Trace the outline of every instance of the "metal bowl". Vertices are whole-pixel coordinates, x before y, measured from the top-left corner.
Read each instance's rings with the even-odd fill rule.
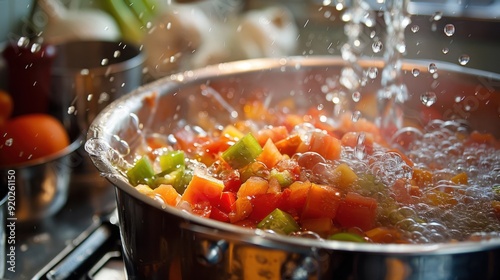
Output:
[[[278,59],[261,59],[226,63],[170,76],[140,88],[112,103],[97,116],[89,130],[85,147],[96,167],[116,188],[116,195],[126,269],[130,279],[389,279],[494,279],[500,277],[500,238],[473,242],[426,244],[365,244],[345,242],[327,242],[304,238],[277,236],[257,230],[252,230],[195,216],[171,207],[165,207],[142,195],[134,189],[116,167],[121,161],[130,159],[142,140],[140,132],[167,134],[184,121],[193,125],[194,116],[205,115],[222,124],[232,123],[230,111],[240,112],[247,100],[254,98],[268,98],[270,106],[292,95],[298,110],[324,104],[324,110],[331,110],[331,102],[326,102],[322,87],[338,80],[340,71],[346,63],[339,57],[297,57]],[[405,113],[408,120],[417,125],[423,124],[436,111],[445,119],[464,117],[472,128],[500,136],[499,116],[500,100],[500,75],[437,62],[439,77],[427,71],[428,61],[404,61],[404,80],[410,92],[410,98],[405,106]],[[426,111],[420,99],[421,93],[434,91],[438,97],[432,112]],[[381,86],[378,78],[370,81],[363,89],[363,94],[374,93]],[[364,60],[360,62],[363,67],[384,67],[381,60]],[[360,103],[358,107],[367,117],[373,110],[374,103]],[[201,87],[212,87],[219,95],[201,94]],[[414,78],[411,69],[420,69],[420,75]]]
[[[0,172],[1,176],[0,183],[2,187],[6,189],[11,185],[15,188],[12,197],[15,197],[15,205],[11,218],[15,218],[17,223],[27,224],[39,221],[56,213],[65,205],[68,197],[70,180],[73,169],[79,166],[82,161],[82,156],[76,156],[75,151],[82,145],[84,138],[82,134],[77,137],[71,138],[73,142],[63,150],[51,155],[24,163],[6,167],[4,166],[0,167]]]

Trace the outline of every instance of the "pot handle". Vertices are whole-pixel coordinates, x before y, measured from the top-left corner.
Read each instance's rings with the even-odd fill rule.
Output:
[[[221,263],[230,244],[240,244],[244,243],[252,246],[256,246],[276,250],[280,250],[285,256],[283,263],[281,265],[281,270],[282,276],[286,279],[321,279],[321,264],[328,260],[328,255],[317,248],[309,246],[291,246],[287,243],[282,241],[273,234],[268,233],[262,230],[256,230],[256,234],[243,234],[224,231],[209,228],[196,224],[185,222],[180,225],[181,229],[186,230],[200,237],[201,239],[196,250],[196,257],[198,262],[206,266],[211,266]]]

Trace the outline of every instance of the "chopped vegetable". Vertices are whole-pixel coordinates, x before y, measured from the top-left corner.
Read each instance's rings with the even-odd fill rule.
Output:
[[[337,233],[332,235],[327,238],[330,240],[345,241],[352,242],[363,243],[367,241],[361,236],[353,233],[347,233],[343,232],[341,233]]]
[[[183,194],[181,199],[188,202],[192,204],[196,204],[208,201],[212,205],[218,205],[224,186],[223,182],[217,179],[207,176],[203,176],[195,174],[192,178],[189,184]]]
[[[260,222],[257,224],[257,228],[262,229],[266,229],[285,234],[289,234],[300,229],[299,225],[296,222],[291,215],[277,208],[274,210]]]
[[[164,154],[159,157],[159,162],[162,172],[169,173],[185,166],[185,156],[183,151],[176,150],[178,151],[170,151]]]
[[[128,179],[132,185],[144,184],[149,185],[153,183],[153,179],[155,175],[155,173],[151,162],[147,156],[143,156],[138,160],[135,163],[133,167],[129,169],[126,173]]]
[[[262,148],[255,138],[250,132],[242,138],[232,146],[227,149],[220,157],[226,162],[233,168],[237,169],[245,166],[254,161],[257,156],[259,156],[262,151]]]
[[[348,228],[353,227],[357,227],[363,230],[369,230],[375,227],[377,204],[377,200],[369,197],[365,197],[353,192],[348,192],[345,197],[340,203],[336,217],[337,222],[344,227]]]

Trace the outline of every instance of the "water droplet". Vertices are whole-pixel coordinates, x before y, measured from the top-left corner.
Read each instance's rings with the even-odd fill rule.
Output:
[[[460,56],[458,60],[460,65],[466,65],[470,60],[470,56],[465,54],[464,54]]]
[[[414,33],[418,32],[419,30],[419,26],[418,25],[414,25],[411,27],[411,31]]]
[[[352,114],[351,119],[353,122],[357,122],[360,118],[362,114],[360,111],[354,111]]]
[[[373,39],[376,35],[376,30],[375,32],[374,30],[370,32],[370,38]]]
[[[424,92],[420,97],[421,103],[428,107],[432,106],[437,100],[437,97],[435,93],[433,92]]]
[[[419,76],[420,72],[420,70],[416,68],[412,69],[412,75],[415,77]]]
[[[378,68],[372,67],[370,67],[367,72],[368,77],[371,79],[375,79],[377,77],[378,73]]]
[[[443,13],[439,11],[438,11],[434,13],[431,18],[431,21],[438,21],[442,19]]]
[[[89,69],[81,69],[80,74],[83,75],[89,75],[90,72]]]
[[[11,145],[12,147],[13,142],[13,138],[10,138],[5,141],[5,145],[10,147]]]
[[[27,47],[29,45],[30,41],[28,37],[21,37],[17,42],[17,46],[20,47]]]
[[[76,111],[76,110],[75,106],[69,106],[68,109],[67,113],[71,115],[72,113],[73,115]]]
[[[445,54],[447,54],[449,52],[449,48],[445,47],[442,49],[442,53]]]
[[[109,62],[110,61],[106,58],[105,58],[101,60],[101,65],[104,66],[108,64]]]
[[[118,50],[117,50],[113,53],[113,57],[116,58],[118,58],[121,54],[122,53]]]
[[[375,41],[372,45],[372,49],[374,53],[378,53],[382,50],[383,46],[383,43],[380,41]]]
[[[448,37],[452,36],[455,32],[455,26],[452,24],[446,24],[444,28],[444,32]]]
[[[430,63],[428,69],[429,73],[434,74],[432,73],[436,73],[437,69],[437,67],[435,63]]]
[[[352,93],[352,100],[355,102],[359,102],[361,98],[361,93],[358,91],[356,91]]]
[[[41,45],[37,43],[33,43],[35,44],[32,44],[30,51],[33,53],[35,53],[41,50]]]

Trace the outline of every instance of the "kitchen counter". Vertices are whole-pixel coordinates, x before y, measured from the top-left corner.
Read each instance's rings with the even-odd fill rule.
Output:
[[[60,258],[70,252],[91,232],[101,224],[101,217],[105,217],[115,208],[114,189],[104,178],[100,176],[85,152],[82,148],[75,153],[75,157],[84,160],[73,171],[67,204],[57,214],[42,221],[28,225],[19,225],[16,229],[16,272],[12,273],[7,271],[5,277],[9,279],[21,280],[26,279],[46,279],[45,274],[57,263]]]

